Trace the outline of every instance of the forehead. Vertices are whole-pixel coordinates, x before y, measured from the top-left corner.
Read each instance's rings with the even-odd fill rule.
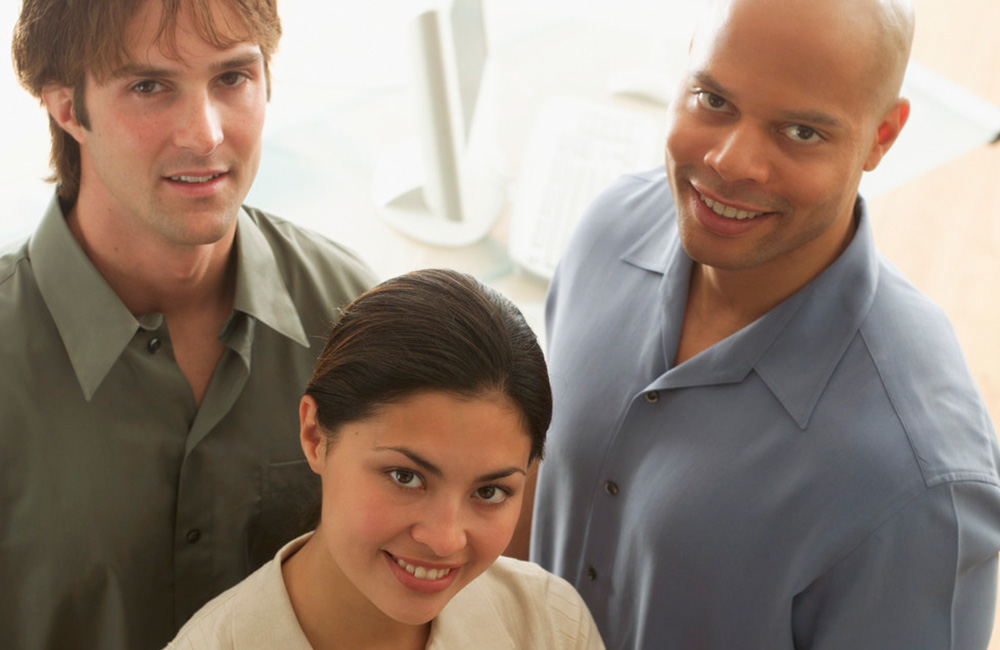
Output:
[[[845,11],[844,2],[819,0],[734,0],[714,4],[714,10],[703,16],[691,45],[690,71],[697,78],[710,77],[736,96],[726,98],[748,106],[759,104],[783,112],[825,112],[850,121],[863,118],[868,107],[872,27],[855,12]]]
[[[142,0],[126,26],[123,59],[131,63],[147,61],[156,58],[164,58],[180,61],[212,55],[241,46],[256,46],[244,24],[228,5],[217,0],[206,3],[204,10],[196,10],[191,2],[172,3],[169,10],[164,0]]]
[[[531,441],[530,436],[523,426],[520,413],[509,400],[492,395],[464,396],[436,390],[417,393],[400,401],[387,404],[379,408],[373,416],[355,423],[345,424],[339,438],[347,431],[364,431],[369,436],[364,440],[358,439],[358,443],[364,446],[403,445],[429,451],[436,459],[453,456],[458,466],[470,463],[472,451],[484,453],[484,457],[507,456],[522,460],[521,456],[527,457]]]

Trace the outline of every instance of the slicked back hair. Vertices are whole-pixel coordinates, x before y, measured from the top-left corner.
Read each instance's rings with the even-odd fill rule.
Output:
[[[351,302],[333,328],[305,393],[317,401],[317,420],[325,435],[334,440],[341,425],[373,416],[382,407],[424,391],[442,391],[471,398],[500,398],[518,412],[526,433],[531,439],[531,460],[541,458],[552,411],[552,397],[544,358],[535,335],[519,311],[508,299],[469,276],[450,270],[430,269],[410,273],[384,282]]]

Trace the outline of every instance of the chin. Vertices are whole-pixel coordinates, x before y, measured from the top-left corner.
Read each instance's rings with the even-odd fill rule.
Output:
[[[448,598],[437,604],[426,603],[425,606],[412,602],[403,603],[396,607],[381,609],[385,614],[394,620],[405,625],[418,626],[427,624],[437,617],[451,599],[454,594],[449,594]]]

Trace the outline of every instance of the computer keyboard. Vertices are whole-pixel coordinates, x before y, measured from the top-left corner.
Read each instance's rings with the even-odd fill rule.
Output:
[[[663,160],[662,126],[649,114],[615,106],[566,97],[551,99],[539,117],[525,150],[512,203],[509,248],[511,259],[522,268],[545,279],[550,279],[574,228],[588,204],[617,177],[624,173],[650,167]]]

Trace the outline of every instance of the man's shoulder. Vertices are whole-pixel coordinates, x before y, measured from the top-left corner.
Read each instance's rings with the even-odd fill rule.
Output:
[[[25,323],[35,308],[43,305],[40,298],[28,255],[28,247],[26,242],[18,246],[8,248],[0,252],[0,330],[5,332],[3,345],[19,346],[21,343],[12,339],[16,337],[15,332],[21,332]]]
[[[365,266],[360,258],[349,248],[323,235],[285,219],[254,207],[244,206],[244,209],[275,251],[286,254],[294,260],[311,259],[316,255],[327,256],[332,261],[338,261]]]
[[[585,211],[577,228],[577,236],[605,241],[607,245],[623,246],[635,241],[636,238],[667,217],[673,204],[664,169],[660,167],[650,170],[622,175],[597,196]]]
[[[623,256],[639,247],[647,250],[666,251],[671,236],[674,217],[673,203],[663,168],[627,174],[618,178],[587,207],[575,229],[561,262],[562,274],[594,273],[605,274],[614,270]]]
[[[28,262],[27,241],[21,241],[19,242],[10,242],[0,246],[0,290],[9,283],[22,265]]]
[[[860,334],[875,366],[885,391],[915,453],[926,481],[931,484],[943,480],[984,480],[1000,485],[997,466],[1000,461],[995,433],[983,399],[973,379],[952,324],[944,311],[915,287],[887,261],[881,261],[878,289],[868,317],[861,327]]]
[[[351,249],[327,237],[257,208],[244,206],[245,211],[264,237],[275,256],[276,261],[287,282],[296,283],[302,279],[318,280],[327,288],[337,291],[343,290],[353,295],[357,295],[375,284],[375,275],[365,262]]]
[[[910,370],[938,368],[947,371],[957,370],[966,379],[964,357],[952,324],[944,310],[915,286],[887,260],[880,259],[878,282],[870,310],[861,327],[861,333],[870,350],[880,359],[893,362],[889,370],[908,364]]]

